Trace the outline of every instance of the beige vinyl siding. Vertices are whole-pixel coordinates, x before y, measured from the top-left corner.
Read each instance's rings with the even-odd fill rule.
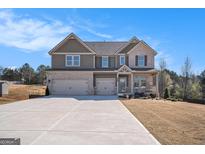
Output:
[[[148,47],[146,46],[142,43],[141,43],[137,46],[135,46],[132,50],[132,52],[130,52],[129,57],[129,67],[134,68],[139,66],[136,66],[136,62],[135,59],[136,55],[147,55],[147,66],[144,67],[147,68],[154,68],[154,56],[155,56],[153,51]]]
[[[70,39],[56,51],[56,53],[60,52],[61,54],[62,52],[67,53],[71,52],[74,53],[72,52],[76,53],[74,52],[79,53],[91,53],[86,47],[81,44],[78,40],[74,39]]]
[[[57,69],[65,69],[74,68],[72,67],[67,67],[65,66],[65,62],[66,58],[64,57],[67,55],[52,55],[52,68]],[[92,55],[80,55],[80,67],[74,67],[77,68],[93,68],[93,60],[94,56]]]

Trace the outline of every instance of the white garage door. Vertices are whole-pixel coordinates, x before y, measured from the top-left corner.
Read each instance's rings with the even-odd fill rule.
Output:
[[[96,95],[115,95],[116,93],[115,82],[115,78],[96,78]]]
[[[52,91],[51,93],[57,95],[74,95],[72,96],[77,95],[88,95],[88,81],[86,80],[53,80]]]

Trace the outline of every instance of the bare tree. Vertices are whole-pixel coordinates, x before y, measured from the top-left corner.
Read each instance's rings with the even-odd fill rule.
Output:
[[[205,100],[205,70],[200,74],[199,79],[200,77],[200,82],[202,89],[202,95]]]
[[[33,83],[31,82],[33,77],[34,77],[34,75],[35,73],[33,68],[31,67],[30,66],[28,63],[26,63],[19,69],[22,76],[22,78],[25,84],[29,84]]]
[[[159,64],[160,69],[159,78],[159,91],[160,97],[163,97],[164,92],[165,88],[165,83],[166,85],[165,80],[165,76],[166,62],[164,58],[161,58]]]
[[[36,76],[37,74],[38,83],[42,84],[42,86],[45,82],[46,76],[46,70],[50,68],[49,66],[41,65],[37,68],[36,73],[37,73]]]
[[[191,69],[192,65],[191,60],[189,57],[186,57],[185,61],[182,67],[182,81],[183,91],[183,95],[184,99],[186,99],[188,95],[188,87],[190,78],[192,73],[191,74]]]

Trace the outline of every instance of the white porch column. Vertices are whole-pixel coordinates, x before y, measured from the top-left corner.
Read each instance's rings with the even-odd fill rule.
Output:
[[[118,91],[119,87],[118,89],[118,84],[119,74],[117,72],[117,80],[116,78],[117,82],[116,80],[117,84],[117,95],[118,93],[119,89]]]
[[[94,54],[93,59],[93,68],[97,67],[95,65],[95,60],[96,56]]]
[[[131,93],[133,94],[134,93],[133,89],[134,87],[134,85],[133,80],[134,82],[133,76],[134,78],[133,73],[131,73]]]
[[[159,97],[159,92],[158,85],[159,87],[158,82],[158,72],[156,75],[156,96]]]

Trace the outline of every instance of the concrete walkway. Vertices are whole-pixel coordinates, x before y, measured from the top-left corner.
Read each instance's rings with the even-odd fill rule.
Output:
[[[21,144],[159,144],[157,141],[141,124],[121,103],[115,96],[89,96],[67,97],[47,97],[28,100],[2,105],[0,105],[0,138],[21,138]]]

